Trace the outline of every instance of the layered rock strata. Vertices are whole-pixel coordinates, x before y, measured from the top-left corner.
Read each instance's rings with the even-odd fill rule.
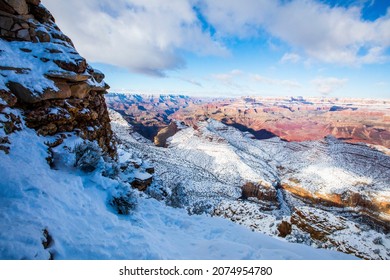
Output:
[[[41,135],[53,135],[57,133],[75,131],[85,139],[97,142],[104,152],[112,157],[116,155],[107,109],[103,95],[109,87],[104,81],[104,75],[99,71],[94,69],[79,55],[70,39],[61,32],[50,12],[37,0],[0,0],[0,70],[2,79],[0,86],[0,111],[6,107],[19,108],[23,109],[27,125],[36,129]]]

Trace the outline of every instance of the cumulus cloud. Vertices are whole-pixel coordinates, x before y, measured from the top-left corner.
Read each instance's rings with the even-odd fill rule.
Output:
[[[328,95],[341,88],[348,82],[348,79],[343,78],[329,77],[319,77],[317,78],[312,80],[311,83],[315,85],[317,89],[318,92],[323,95]]]
[[[372,22],[363,20],[361,16],[361,6],[354,5],[347,7],[336,6],[332,7],[326,4],[312,0],[271,1],[263,0],[243,0],[239,1],[231,0],[220,1],[206,0],[203,6],[203,11],[207,19],[217,30],[219,36],[253,37],[263,29],[271,35],[300,50],[308,57],[322,62],[349,65],[384,62],[386,51],[390,46],[390,9],[386,15]]]
[[[172,0],[168,1],[154,0],[82,0],[41,0],[53,13],[62,30],[72,38],[79,51],[91,61],[106,63],[127,68],[134,71],[155,75],[164,75],[166,70],[185,67],[184,53],[192,52],[201,55],[228,55],[229,51],[223,43],[232,39],[257,38],[266,36],[281,41],[294,49],[295,53],[285,53],[280,62],[296,62],[304,57],[316,61],[348,65],[356,65],[370,63],[380,63],[388,61],[387,53],[390,47],[390,12],[374,21],[364,21],[361,16],[361,6],[351,5],[345,7],[328,5],[317,0],[226,0],[222,1],[208,0]]]
[[[127,68],[134,71],[155,75],[164,75],[165,70],[183,67],[185,62],[179,51],[188,51],[203,55],[226,55],[228,50],[211,37],[209,33],[204,32],[190,1],[175,0],[167,1],[150,0],[146,1],[140,0],[81,0],[48,0],[43,2],[53,13],[62,30],[72,38],[80,53],[92,61],[106,63]]]

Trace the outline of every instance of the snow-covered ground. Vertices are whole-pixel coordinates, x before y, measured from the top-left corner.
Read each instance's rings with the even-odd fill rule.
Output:
[[[257,182],[264,186],[274,186],[281,181],[297,177],[303,182],[302,186],[313,193],[320,191],[326,193],[354,190],[379,197],[389,192],[388,179],[390,175],[388,169],[376,170],[373,166],[383,164],[389,160],[386,156],[365,146],[346,144],[331,138],[320,142],[289,143],[276,138],[259,141],[249,135],[215,121],[200,122],[196,128],[184,128],[168,140],[169,148],[160,148],[147,141],[140,141],[140,136],[134,133],[127,123],[118,113],[110,111],[113,128],[121,142],[122,149],[131,150],[134,156],[151,162],[156,172],[154,178],[157,183],[150,188],[151,195],[158,198],[158,190],[153,189],[158,186],[167,193],[179,192],[180,200],[175,202],[173,206],[186,208],[189,213],[207,212],[215,216],[220,216],[245,226],[254,231],[278,237],[277,225],[283,220],[289,220],[292,212],[291,207],[304,207],[306,203],[278,190],[278,201],[281,207],[277,209],[266,209],[255,199],[241,200],[241,186],[246,182]],[[337,249],[346,251],[349,245],[361,253],[360,256],[376,259],[388,259],[390,255],[390,237],[352,219],[347,224],[345,229],[336,231],[331,237],[338,244],[347,244]],[[302,242],[317,247],[338,248],[333,244],[311,239],[309,235],[293,225],[292,234],[286,238],[293,242]],[[326,213],[326,217],[334,217],[342,219],[340,209],[325,209],[316,212],[320,218]],[[359,156],[377,159],[372,166],[367,165],[367,160],[358,157],[354,162],[355,153]],[[167,203],[172,205],[168,198]],[[378,244],[377,240],[384,241]]]
[[[328,250],[319,250],[304,245],[288,243],[250,230],[225,219],[203,215],[188,215],[187,211],[167,206],[163,203],[137,191],[130,192],[138,200],[137,207],[128,215],[118,215],[108,202],[111,197],[118,193],[129,190],[129,186],[117,179],[112,179],[100,175],[105,164],[102,159],[97,169],[91,173],[85,173],[74,167],[74,155],[72,151],[75,144],[82,140],[70,133],[62,144],[53,149],[55,165],[51,169],[46,159],[48,155],[48,148],[45,142],[54,142],[55,138],[39,137],[34,130],[25,127],[20,131],[8,135],[10,143],[10,154],[0,151],[0,259],[78,259],[353,259],[352,256]],[[136,152],[121,149],[121,158],[125,161],[136,159]],[[48,236],[52,238],[52,242],[44,242]]]

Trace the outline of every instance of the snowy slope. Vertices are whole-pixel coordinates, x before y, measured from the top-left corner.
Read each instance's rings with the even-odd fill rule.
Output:
[[[175,209],[137,192],[138,207],[128,216],[118,215],[107,203],[109,197],[127,187],[121,182],[101,176],[101,166],[92,173],[84,173],[73,166],[74,156],[71,151],[74,144],[82,140],[69,133],[63,144],[54,149],[54,156],[57,161],[55,169],[51,169],[45,159],[48,155],[46,142],[56,139],[37,136],[34,130],[25,127],[20,131],[9,135],[11,149],[8,155],[0,151],[0,259],[48,259],[51,255],[55,259],[350,259],[354,257],[329,250],[318,250],[303,245],[287,243],[261,234],[255,233],[243,227],[221,218],[212,218],[204,215],[190,216],[182,209]],[[41,243],[45,240],[43,230],[46,230],[53,240],[46,250]],[[122,159],[126,158],[126,151],[122,150]],[[129,153],[127,159],[135,156]]]
[[[167,204],[187,209],[191,213],[207,212],[215,216],[220,216],[245,226],[254,231],[264,233],[271,236],[278,236],[278,225],[283,220],[289,221],[295,207],[308,207],[306,203],[293,197],[288,193],[278,190],[276,194],[280,208],[268,208],[255,199],[241,200],[241,186],[246,182],[259,182],[264,186],[274,186],[289,176],[301,176],[304,187],[315,192],[320,188],[324,192],[329,192],[356,189],[364,191],[364,182],[376,187],[365,190],[371,193],[383,194],[389,190],[385,179],[390,177],[387,169],[382,172],[377,170],[369,171],[370,166],[364,166],[364,161],[353,161],[353,152],[371,157],[371,151],[367,147],[340,143],[331,139],[321,142],[288,143],[275,138],[261,141],[253,139],[247,134],[213,120],[198,123],[196,127],[184,128],[168,140],[169,148],[161,148],[139,140],[140,135],[135,135],[131,128],[117,113],[110,112],[113,128],[121,142],[120,147],[131,150],[136,156],[152,162],[156,170],[155,179],[160,187],[171,196],[179,193],[179,201],[171,202],[170,198],[166,199]],[[286,239],[292,242],[299,242],[318,247],[338,249],[347,252],[357,252],[356,254],[365,258],[386,259],[390,258],[390,236],[366,226],[349,214],[348,209],[327,208],[314,211],[318,219],[332,216],[334,221],[343,220],[346,215],[349,219],[344,228],[329,235],[326,240],[315,240],[307,233],[293,225],[292,232]],[[374,151],[375,158],[386,160],[381,154]],[[149,191],[155,198],[164,199],[155,194],[155,189]],[[382,240],[379,245],[377,240]]]

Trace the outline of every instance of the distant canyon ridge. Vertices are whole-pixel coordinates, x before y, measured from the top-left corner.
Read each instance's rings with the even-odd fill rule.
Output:
[[[105,96],[109,107],[121,113],[137,132],[151,140],[158,146],[165,146],[167,138],[175,134],[177,130],[176,123],[171,121],[178,121],[190,126],[196,126],[198,121],[210,118],[234,127],[242,131],[249,131],[256,139],[267,139],[276,136],[287,141],[302,141],[319,140],[330,135],[349,143],[363,143],[376,146],[387,153],[390,146],[390,100],[358,99],[273,97],[246,97],[230,99],[214,98],[201,98],[178,95],[164,95],[160,96],[119,94],[112,93]]]
[[[107,94],[105,99],[111,109],[110,117],[113,122],[121,119],[122,126],[114,128],[118,141],[153,163],[155,181],[172,192],[181,194],[180,207],[186,207],[190,213],[208,213],[214,216],[220,216],[259,232],[320,248],[331,248],[366,259],[388,259],[390,255],[390,195],[388,182],[390,177],[390,100],[275,97],[246,97],[230,99],[203,98],[169,95],[156,96],[117,94]]]

